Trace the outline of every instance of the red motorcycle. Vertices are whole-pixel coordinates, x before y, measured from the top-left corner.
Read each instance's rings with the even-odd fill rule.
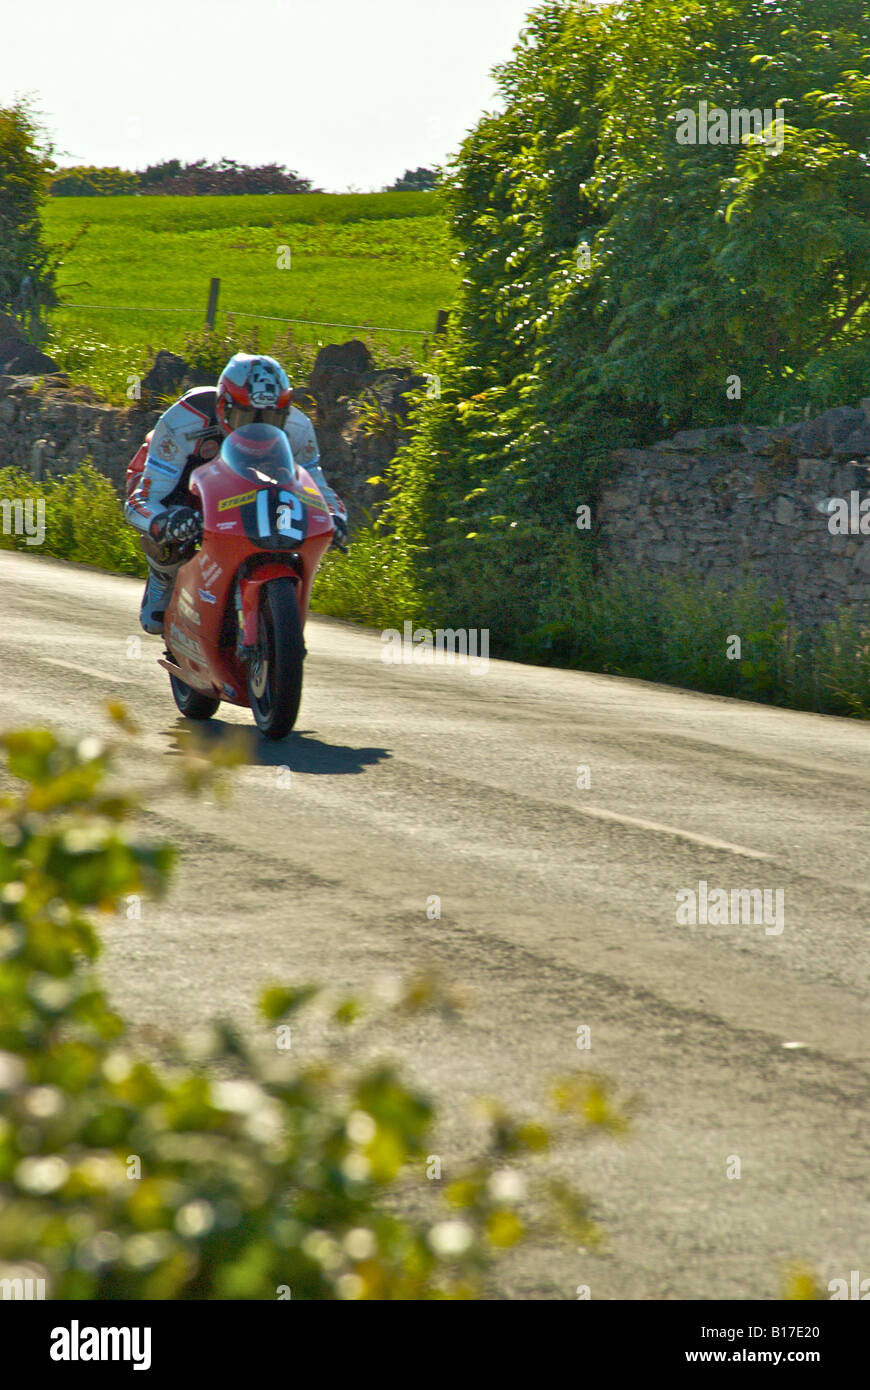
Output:
[[[201,721],[214,715],[222,701],[250,708],[261,733],[274,740],[284,737],[295,723],[301,698],[305,649],[303,635],[313,581],[321,560],[333,541],[334,527],[328,507],[309,474],[295,463],[285,432],[274,427],[255,423],[239,429],[226,438],[216,459],[195,468],[189,477],[190,504],[202,512],[202,541],[186,544],[164,621],[165,657],[159,662],[168,672],[175,703],[184,716]]]

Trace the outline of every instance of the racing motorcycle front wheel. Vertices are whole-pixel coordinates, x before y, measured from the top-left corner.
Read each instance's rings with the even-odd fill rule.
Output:
[[[248,665],[247,688],[251,708],[258,728],[270,740],[282,739],[294,726],[298,713],[302,692],[304,644],[295,584],[290,578],[278,578],[264,584],[260,598],[257,643]]]

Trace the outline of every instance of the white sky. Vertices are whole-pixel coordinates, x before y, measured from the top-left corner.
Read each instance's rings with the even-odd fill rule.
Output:
[[[31,0],[4,7],[0,61],[0,105],[31,94],[57,147],[59,162],[140,168],[163,159],[232,158],[248,164],[284,163],[327,191],[378,189],[410,169],[442,162],[484,111],[496,105],[490,69],[508,57],[534,0],[132,0]]]

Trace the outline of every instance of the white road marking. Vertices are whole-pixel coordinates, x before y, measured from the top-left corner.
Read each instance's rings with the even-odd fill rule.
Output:
[[[116,683],[124,683],[131,684],[136,683],[132,677],[124,677],[100,671],[93,668],[55,658],[41,656],[37,658],[42,662],[78,672],[101,680]]]
[[[757,860],[769,860],[773,857],[767,853],[657,822],[616,813],[599,808],[575,808],[583,815],[596,819],[610,821],[673,836],[708,848],[721,850]]]

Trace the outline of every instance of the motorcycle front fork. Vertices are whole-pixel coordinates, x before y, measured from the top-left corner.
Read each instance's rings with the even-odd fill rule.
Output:
[[[249,662],[257,651],[257,647],[244,644],[244,621],[240,580],[237,576],[234,587],[234,604],[237,622],[236,653],[239,660],[245,663]]]

